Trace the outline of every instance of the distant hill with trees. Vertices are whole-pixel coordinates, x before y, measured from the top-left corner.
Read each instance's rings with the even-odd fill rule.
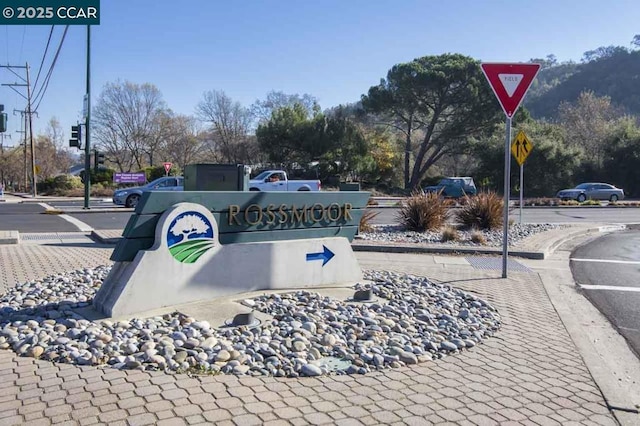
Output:
[[[530,61],[541,63],[543,67],[533,84],[525,100],[524,104],[534,118],[541,119],[556,120],[558,113],[558,107],[564,102],[575,102],[583,92],[590,92],[599,97],[609,97],[613,105],[621,110],[622,114],[640,115],[640,49],[640,36],[635,36],[631,49],[619,46],[601,47],[584,53],[581,63],[568,62],[558,63],[554,55],[550,55],[545,59],[534,59]]]

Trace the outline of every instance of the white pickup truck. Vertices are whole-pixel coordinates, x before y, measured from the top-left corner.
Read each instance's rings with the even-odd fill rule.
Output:
[[[249,180],[249,191],[320,191],[321,187],[321,182],[318,180],[288,180],[286,172],[279,170],[268,170],[261,173],[253,179]]]

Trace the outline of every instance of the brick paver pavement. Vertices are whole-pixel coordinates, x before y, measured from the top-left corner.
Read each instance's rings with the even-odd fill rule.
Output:
[[[17,424],[33,425],[58,423],[87,425],[102,423],[114,425],[174,424],[267,425],[335,424],[341,425],[404,424],[434,424],[489,425],[503,423],[539,425],[572,424],[612,425],[616,423],[549,299],[536,273],[511,273],[509,279],[500,279],[497,271],[480,271],[467,266],[445,268],[435,263],[432,256],[421,256],[419,262],[407,261],[402,255],[358,253],[363,268],[376,267],[424,275],[474,293],[490,301],[502,314],[503,326],[496,336],[463,353],[416,366],[385,370],[365,375],[291,379],[241,377],[225,375],[192,377],[159,372],[123,371],[106,368],[66,365],[19,357],[9,350],[0,351],[0,425]],[[0,263],[5,277],[21,276],[11,268],[24,268],[27,275],[44,272],[46,264],[59,271],[76,267],[71,259],[76,256],[87,266],[107,257],[103,248],[91,253],[85,248],[73,253],[74,248],[38,246],[0,247]],[[24,266],[33,262],[33,271]]]

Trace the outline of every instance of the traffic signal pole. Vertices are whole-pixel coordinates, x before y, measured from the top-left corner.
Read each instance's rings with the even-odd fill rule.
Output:
[[[86,105],[85,128],[85,159],[84,202],[84,209],[89,209],[90,187],[91,183],[90,176],[91,165],[90,146],[90,113],[91,109],[90,98],[90,25],[87,25],[87,37],[86,70]]]

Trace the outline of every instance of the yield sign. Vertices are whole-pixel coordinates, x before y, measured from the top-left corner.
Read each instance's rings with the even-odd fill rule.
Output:
[[[163,165],[166,173],[168,174],[172,167],[172,163],[170,162],[164,162]]]
[[[512,117],[520,105],[530,85],[540,69],[540,64],[508,63],[482,63],[481,67],[485,75],[501,105],[507,117]]]
[[[511,151],[516,160],[520,166],[523,164],[530,153],[533,147],[531,142],[523,131],[521,129],[517,135],[513,142],[511,146]]]

